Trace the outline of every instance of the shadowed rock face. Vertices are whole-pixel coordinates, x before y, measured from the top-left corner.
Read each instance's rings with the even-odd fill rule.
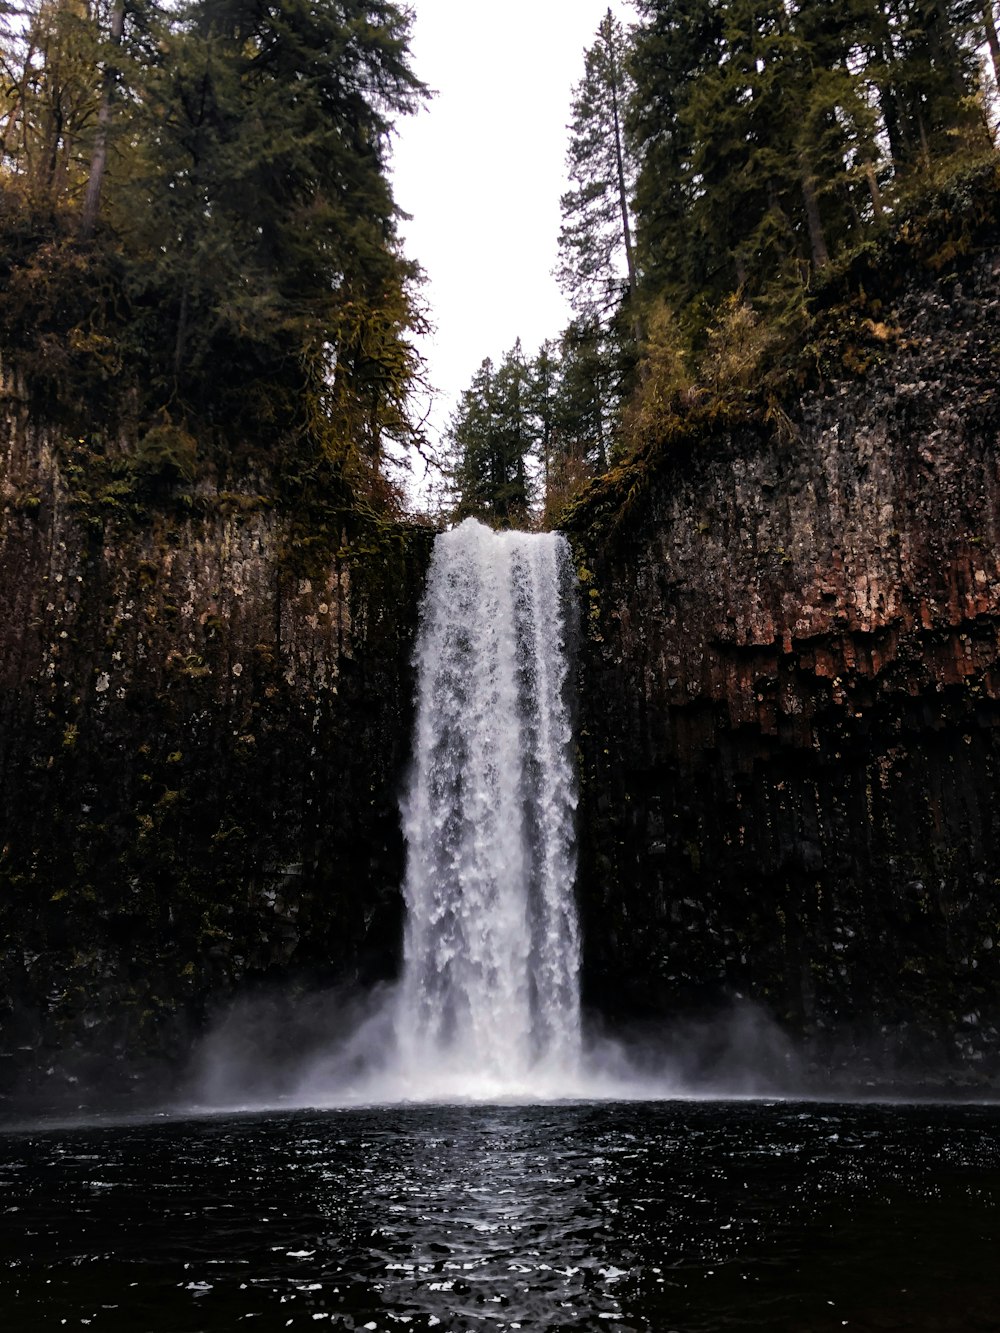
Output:
[[[991,254],[962,276],[906,295],[891,314],[902,335],[879,369],[802,397],[785,438],[754,428],[724,433],[668,461],[615,532],[606,518],[574,520],[588,624],[581,669],[583,902],[587,999],[620,1018],[688,1013],[740,995],[760,1002],[793,1030],[852,1049],[864,1039],[943,1066],[973,1069],[996,1042],[1000,1011],[1000,407],[1000,262]]]
[[[914,288],[886,318],[902,331],[874,370],[804,397],[781,436],[753,427],[720,433],[665,460],[622,522],[584,507],[573,526],[585,608],[581,664],[581,901],[586,1001],[619,1021],[698,1018],[741,996],[848,1063],[889,1051],[969,1080],[988,1076],[1000,1021],[1000,357],[1000,267],[986,255],[960,278]],[[118,446],[43,426],[8,384],[0,440],[0,1092],[34,1069],[47,1097],[65,1075],[111,1081],[138,1060],[182,1055],[212,1000],[275,978],[286,988],[379,980],[398,966],[403,850],[396,805],[412,724],[412,645],[432,534],[418,528],[347,534],[333,510],[299,512],[264,478],[194,488],[142,487],[105,465]]]
[[[174,1057],[183,1052],[209,1001],[278,976],[285,985],[373,981],[394,971],[398,951],[402,857],[397,801],[412,723],[412,644],[431,533],[380,528],[377,546],[341,531],[327,512],[314,518],[324,546],[305,561],[301,539],[312,519],[285,506],[265,479],[243,479],[228,491],[204,483],[185,497],[169,485],[145,491],[136,517],[137,490],[94,454],[115,450],[36,423],[13,386],[7,385],[0,463],[3,511],[0,533],[0,1088],[9,1092],[23,1068],[43,1072],[58,1051],[53,1088],[65,1074],[114,1085],[118,1065],[133,1074],[142,1057]]]

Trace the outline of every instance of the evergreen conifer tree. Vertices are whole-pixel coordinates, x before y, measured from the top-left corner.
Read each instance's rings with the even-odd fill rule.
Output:
[[[2,136],[5,167],[27,207],[37,213],[51,213],[77,195],[82,183],[85,145],[97,117],[100,93],[97,67],[101,37],[97,14],[83,0],[41,0],[18,14],[8,9],[4,44],[3,77],[4,122]]]
[[[456,460],[455,475],[456,502],[455,517],[476,517],[498,528],[514,528],[527,523],[530,502],[529,461],[536,444],[535,423],[533,419],[531,375],[518,341],[496,368],[490,359],[484,360],[461,398],[447,433]]]
[[[558,424],[562,449],[592,476],[607,471],[610,454],[614,405],[618,397],[613,370],[613,362],[603,330],[596,320],[576,319],[563,332],[560,344],[560,390]]]
[[[576,313],[606,322],[625,296],[634,300],[637,282],[632,233],[631,204],[635,171],[625,132],[625,110],[631,95],[626,36],[609,9],[599,28],[596,41],[585,53],[584,75],[574,94],[567,161],[570,189],[562,196],[562,226],[559,238],[560,265],[558,275]]]
[[[737,289],[753,296],[775,281],[800,283],[883,216],[888,201],[928,164],[989,148],[977,96],[979,85],[977,46],[985,40],[987,12],[971,0],[765,0],[638,0],[643,22],[635,34],[632,68],[636,85],[628,122],[641,166],[636,193],[639,264],[648,301],[664,295],[681,318],[701,336],[716,304]]]
[[[407,19],[392,3],[343,4],[336,0],[190,0],[164,37],[165,56],[151,68],[131,125],[143,154],[117,200],[116,223],[132,235],[147,261],[141,298],[154,328],[168,321],[167,356],[160,361],[163,394],[203,410],[218,388],[213,368],[220,357],[244,363],[267,380],[268,411],[284,396],[285,410],[300,405],[334,450],[360,447],[377,465],[386,437],[406,434],[405,388],[413,372],[413,354],[404,334],[414,317],[409,290],[416,271],[400,257],[387,161],[390,120],[414,109],[424,89],[406,63]],[[171,293],[166,311],[155,294]]]
[[[377,475],[388,444],[412,438],[407,393],[418,363],[408,333],[422,322],[413,297],[419,271],[402,257],[387,162],[393,120],[415,109],[425,92],[408,63],[408,13],[389,0],[25,0],[24,11],[0,0],[0,181],[7,217],[32,221],[19,232],[8,227],[7,283],[0,293],[0,325],[8,345],[22,349],[27,372],[46,377],[47,392],[65,393],[70,380],[120,384],[119,401],[148,420],[191,421],[218,440],[279,439]]]
[[[532,409],[532,374],[524,358],[519,339],[496,368],[490,359],[485,360],[461,397],[447,433],[455,460],[456,518],[475,517],[497,528],[518,528],[527,523],[531,494],[529,479],[529,460],[536,453],[537,421]]]
[[[694,133],[688,108],[697,79],[717,66],[723,52],[721,7],[713,0],[636,0],[642,21],[634,34],[630,65],[634,85],[628,113],[629,138],[638,167],[635,194],[638,267],[645,294],[651,299],[668,290],[679,304],[697,287],[705,253],[689,222],[701,185],[691,167],[695,149]]]

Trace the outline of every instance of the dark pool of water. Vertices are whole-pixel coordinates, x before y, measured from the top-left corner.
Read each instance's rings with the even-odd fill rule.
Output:
[[[398,1330],[452,1329],[763,1330],[774,1333],[840,1330],[1000,1330],[1000,1111],[983,1107],[667,1104],[538,1107],[398,1108],[246,1116],[0,1133],[0,1328],[13,1332],[68,1328],[143,1332],[283,1328]]]

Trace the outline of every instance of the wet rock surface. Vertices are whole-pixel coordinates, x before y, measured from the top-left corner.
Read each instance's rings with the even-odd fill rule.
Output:
[[[299,540],[306,518],[284,506],[265,477],[145,493],[141,522],[129,514],[129,483],[91,485],[93,442],[40,422],[8,383],[0,463],[0,801],[0,1093],[37,1091],[46,1101],[92,1082],[147,1081],[149,1060],[170,1067],[205,1021],[207,1008],[239,989],[280,978],[284,987],[372,982],[394,971],[398,950],[402,856],[397,800],[412,724],[411,646],[432,533],[383,525],[374,540],[334,528],[304,570]]]
[[[886,317],[899,332],[895,344],[866,375],[827,383],[805,394],[792,412],[792,429],[730,428],[667,460],[617,527],[595,510],[576,515],[571,533],[582,572],[586,631],[581,665],[582,865],[586,998],[616,1018],[657,1020],[743,1000],[755,1002],[789,1029],[854,1062],[864,1050],[880,1065],[889,1050],[965,1079],[992,1072],[1000,1013],[1000,647],[1000,259],[987,252],[957,274],[913,285]]]

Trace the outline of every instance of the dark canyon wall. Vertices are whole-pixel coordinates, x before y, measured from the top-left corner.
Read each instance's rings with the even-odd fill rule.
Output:
[[[29,1070],[49,1095],[67,1078],[114,1084],[117,1064],[131,1076],[141,1054],[169,1059],[184,1051],[211,1001],[279,975],[285,983],[370,982],[394,971],[398,949],[402,846],[396,802],[410,734],[412,638],[432,534],[379,523],[348,533],[335,509],[295,510],[262,477],[187,486],[130,474],[116,441],[39,424],[15,385],[7,383],[2,408],[0,580],[0,1095],[22,1086]]]
[[[636,491],[623,518],[598,491],[571,521],[588,612],[582,665],[583,879],[587,998],[618,1018],[652,1018],[709,1010],[738,996],[756,1001],[794,1033],[900,1051],[942,1069],[995,1071],[1000,979],[1000,256],[987,252],[948,276],[923,280],[883,315],[892,341],[865,376],[847,375],[805,393],[782,432],[749,422],[678,447]]]
[[[946,277],[919,280],[883,314],[888,336],[867,374],[847,373],[804,394],[780,430],[750,420],[695,436],[578,506],[569,527],[583,581],[581,882],[587,1001],[614,1020],[659,1023],[749,999],[822,1051],[895,1050],[963,1078],[991,1076],[1000,1008],[1000,261],[987,252]],[[265,476],[185,485],[128,471],[122,442],[45,425],[10,382],[4,391],[0,470],[0,1097],[29,1081],[46,1097],[69,1079],[134,1072],[135,1055],[181,1056],[213,1003],[246,987],[372,983],[398,965],[402,847],[396,804],[411,731],[411,651],[431,532],[379,523],[352,529],[333,504],[295,505]]]

